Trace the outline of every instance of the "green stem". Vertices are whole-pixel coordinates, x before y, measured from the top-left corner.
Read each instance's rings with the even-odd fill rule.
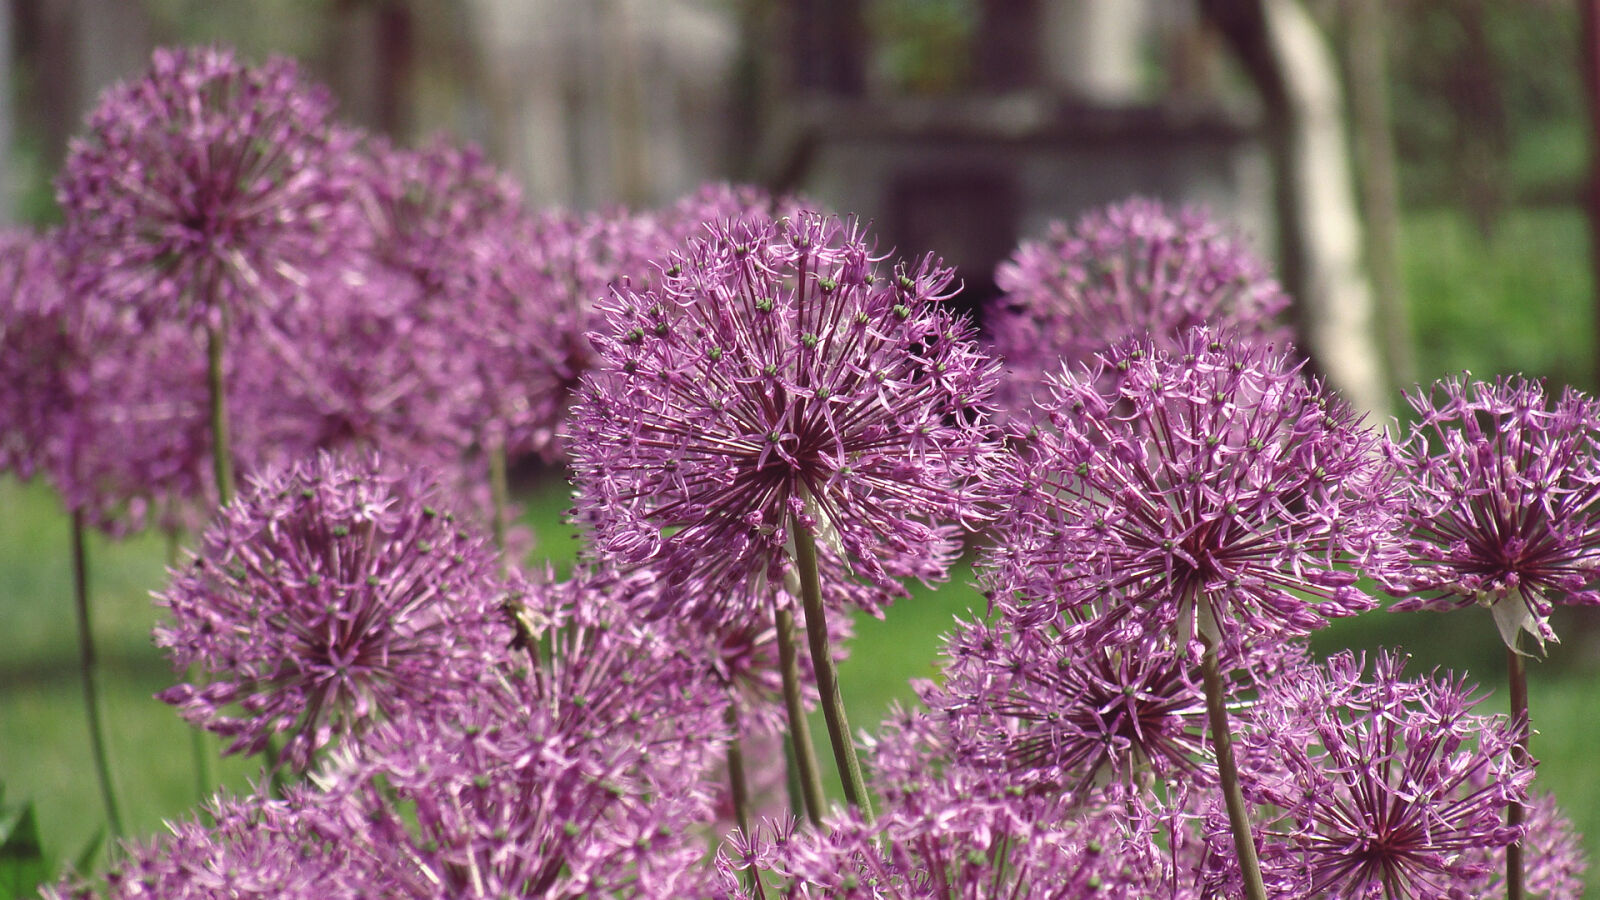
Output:
[[[192,726],[189,730],[189,739],[197,800],[203,803],[212,793],[214,782],[214,774],[211,763],[211,756],[206,745],[206,736],[204,730]],[[167,528],[166,532],[167,540],[167,563],[169,570],[176,567],[179,554],[180,537],[177,528]],[[202,686],[206,677],[204,669],[199,663],[193,663],[188,669],[185,677],[187,682],[198,687]]]
[[[731,703],[726,714],[726,721],[730,730],[730,736],[727,748],[727,764],[731,796],[737,825],[743,834],[750,835],[750,820],[749,816],[750,802],[737,711]]]
[[[496,439],[488,449],[489,482],[493,507],[493,519],[492,528],[496,548],[504,553],[506,545],[507,519],[507,511],[509,507],[509,484],[507,472],[507,455],[504,441]]]
[[[727,763],[731,796],[738,828],[747,839],[753,839],[750,822],[750,800],[737,710],[731,703],[725,713],[730,735],[727,751]],[[761,872],[753,862],[740,876],[748,887],[761,885]]]
[[[1244,882],[1245,895],[1248,900],[1265,900],[1265,889],[1250,827],[1249,817],[1239,784],[1237,768],[1233,752],[1231,730],[1228,720],[1216,646],[1210,638],[1203,635],[1202,671],[1210,729],[1218,767],[1218,772],[1233,836],[1234,844]]]
[[[820,827],[823,804],[823,789],[801,694],[793,612],[787,609],[778,609],[775,613],[776,630],[783,690],[790,728],[791,746],[806,815],[814,826]]]
[[[1529,743],[1531,728],[1529,713],[1525,658],[1518,652],[1519,630],[1507,652],[1507,661],[1512,723],[1519,731],[1513,751],[1513,762],[1520,766],[1528,766],[1531,760]],[[1525,900],[1524,869],[1524,841],[1520,839],[1506,846],[1506,870],[1507,900]],[[1526,820],[1526,808],[1520,801],[1514,801],[1507,807],[1506,820],[1509,827],[1519,828]]]
[[[88,574],[84,519],[81,510],[73,510],[71,525],[71,551],[83,694],[88,723],[91,750],[109,825],[113,836],[120,839],[124,833],[110,768],[98,687],[98,667],[94,644],[88,597]]]
[[[235,483],[229,431],[224,374],[224,326],[212,325],[207,328],[208,346],[208,383],[214,474],[220,505],[225,506],[231,503],[235,495]]]
[[[287,788],[287,780],[284,775],[281,764],[281,752],[277,744],[276,735],[269,735],[260,753],[268,775],[271,795],[276,799],[284,799]]]
[[[806,630],[823,713],[847,802],[858,809],[865,824],[872,825],[874,818],[856,750],[851,736],[829,643],[825,612],[822,600],[815,542],[812,536],[796,519],[791,528],[796,548],[795,559],[800,578],[802,603],[806,618]]]

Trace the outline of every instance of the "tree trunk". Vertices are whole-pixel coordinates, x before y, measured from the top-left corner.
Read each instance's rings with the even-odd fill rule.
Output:
[[[1271,148],[1276,170],[1276,199],[1283,281],[1295,299],[1301,340],[1314,365],[1353,407],[1382,420],[1390,408],[1389,391],[1382,376],[1375,333],[1373,294],[1361,264],[1362,235],[1346,141],[1342,95],[1333,56],[1311,16],[1299,0],[1202,0],[1203,11],[1223,32],[1262,96],[1268,114]]]
[[[1410,325],[1397,254],[1400,237],[1395,158],[1388,97],[1384,7],[1381,0],[1347,0],[1346,54],[1352,125],[1359,168],[1359,180],[1365,224],[1365,255],[1372,279],[1387,376],[1392,384],[1408,386],[1416,381]]]

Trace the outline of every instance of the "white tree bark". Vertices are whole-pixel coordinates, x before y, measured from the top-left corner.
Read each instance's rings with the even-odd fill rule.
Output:
[[[1344,105],[1335,60],[1316,23],[1299,0],[1262,0],[1267,39],[1280,68],[1287,108],[1285,170],[1279,176],[1288,179],[1295,222],[1288,223],[1298,233],[1299,301],[1303,306],[1304,341],[1333,386],[1356,408],[1382,417],[1391,406],[1375,334],[1374,297],[1362,264],[1362,224],[1358,214],[1344,118]]]

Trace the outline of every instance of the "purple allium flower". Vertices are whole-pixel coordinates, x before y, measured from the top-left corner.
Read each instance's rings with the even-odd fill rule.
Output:
[[[691,239],[700,237],[726,223],[751,218],[769,219],[794,218],[807,209],[818,209],[816,205],[796,197],[775,197],[759,186],[710,181],[652,215],[657,226],[669,242],[669,247],[682,245]]]
[[[67,369],[80,352],[65,316],[63,268],[56,240],[19,229],[0,232],[0,470],[27,479],[61,454],[62,430],[59,421],[62,410],[74,404]]]
[[[369,203],[375,238],[374,252],[386,264],[411,276],[428,296],[427,305],[439,314],[459,315],[469,272],[476,261],[467,253],[479,239],[516,226],[526,217],[520,190],[513,179],[485,158],[482,150],[474,145],[458,145],[440,135],[421,149],[403,149],[374,138],[367,147],[371,168],[364,200]]]
[[[258,752],[274,733],[288,733],[282,759],[304,770],[317,749],[399,711],[442,701],[480,677],[492,660],[502,656],[511,636],[500,607],[507,589],[497,575],[497,559],[485,540],[458,529],[450,514],[437,510],[438,491],[424,475],[386,473],[374,457],[351,463],[322,453],[317,458],[259,478],[207,528],[193,563],[178,570],[158,601],[173,617],[156,631],[156,644],[168,648],[178,670],[198,661],[209,674],[208,684],[180,684],[160,695],[194,724],[233,738],[227,752]]]
[[[994,769],[1014,785],[1086,795],[1092,786],[1108,783],[1133,784],[1147,775],[1162,779],[1212,780],[1204,735],[1206,708],[1198,673],[1169,640],[1151,636],[1122,647],[1072,636],[1052,640],[1040,631],[1016,633],[975,623],[962,625],[948,641],[944,685],[924,690],[924,703],[947,718],[954,740],[953,752],[971,766]]]
[[[1290,302],[1270,276],[1268,267],[1239,239],[1202,212],[1190,209],[1174,214],[1152,200],[1132,199],[1087,214],[1071,230],[1062,222],[1052,223],[1047,238],[1023,243],[996,271],[996,284],[1003,292],[986,319],[997,353],[1006,361],[1008,373],[1000,388],[1001,407],[1010,415],[1025,414],[1035,393],[1044,397],[1047,378],[1065,365],[1071,369],[1092,364],[1096,355],[1129,339],[1148,339],[1160,352],[1181,353],[1189,330],[1202,324],[1252,342],[1283,342],[1286,332],[1272,321]]]
[[[984,771],[968,767],[948,754],[948,744],[934,718],[904,713],[894,715],[874,742],[874,764],[886,789],[879,822],[868,827],[853,815],[830,820],[823,831],[799,834],[772,824],[751,836],[737,835],[718,857],[726,881],[751,864],[786,881],[792,893],[783,896],[873,898],[1011,897],[1017,898],[1194,896],[1174,883],[1163,852],[1156,842],[1155,817],[1135,797],[1121,796],[1102,806],[1086,806],[1053,792],[1025,792]],[[735,897],[754,896],[734,889]]]
[[[513,249],[526,238],[530,221],[516,183],[473,146],[457,146],[441,136],[420,150],[399,149],[377,139],[368,143],[370,162],[364,195],[375,236],[374,252],[382,268],[409,283],[389,320],[404,324],[391,336],[389,353],[411,372],[412,393],[438,408],[437,439],[458,454],[474,441],[503,440],[508,405],[520,400],[519,385],[508,378],[503,355],[508,344],[516,344],[507,322],[495,314],[488,293],[516,263]]]
[[[307,268],[337,248],[346,254],[361,237],[347,206],[348,180],[338,172],[348,154],[350,137],[331,128],[332,101],[326,91],[306,85],[293,62],[278,57],[259,67],[246,66],[224,47],[158,49],[148,70],[138,79],[109,89],[89,118],[87,135],[73,142],[56,188],[73,246],[78,290],[106,295],[147,322],[183,318],[192,324],[220,325],[225,311],[242,322],[254,318],[255,310],[274,311],[289,303]]]
[[[208,479],[209,445],[202,427],[205,420],[204,360],[184,327],[159,322],[144,330],[132,326],[99,298],[77,296],[67,289],[68,263],[59,231],[38,236],[10,232],[0,244],[0,413],[0,466],[26,478],[41,471],[61,494],[67,507],[84,515],[86,523],[115,534],[139,529],[153,515],[169,527],[193,520]]]
[[[1057,399],[1046,409],[1054,428],[1035,431],[1035,438],[1006,475],[1005,504],[986,578],[994,603],[1023,625],[1050,622],[1081,625],[1099,636],[1116,631],[1176,631],[1182,649],[1196,633],[1219,643],[1305,634],[1331,617],[1353,614],[1373,606],[1346,565],[1381,551],[1389,520],[1383,463],[1376,440],[1347,406],[1301,376],[1297,366],[1267,346],[1230,341],[1204,328],[1188,335],[1182,355],[1162,352],[1146,342],[1127,342],[1101,357],[1098,368],[1063,376],[1053,385]]]
[[[1512,761],[1517,730],[1505,718],[1472,712],[1479,700],[1465,681],[1438,673],[1418,680],[1402,680],[1403,656],[1384,653],[1375,663],[1370,678],[1363,678],[1365,661],[1345,652],[1299,673],[1277,678],[1265,687],[1240,737],[1242,757],[1271,760],[1266,772],[1246,767],[1240,772],[1246,795],[1262,810],[1277,810],[1274,820],[1259,830],[1263,875],[1279,896],[1454,898],[1481,897],[1505,846],[1519,835],[1501,821],[1507,805],[1524,797],[1533,771]]]
[[[360,895],[340,888],[349,859],[338,845],[319,840],[293,806],[304,796],[296,790],[288,802],[257,796],[238,798],[220,796],[205,805],[203,818],[167,823],[169,834],[148,843],[126,843],[102,879],[71,878],[42,890],[46,900],[225,900],[351,900]]]
[[[1526,814],[1524,843],[1524,887],[1527,896],[1551,900],[1577,900],[1584,895],[1584,876],[1588,863],[1582,848],[1580,836],[1574,831],[1571,823],[1559,810],[1552,794],[1536,794],[1525,804]],[[1504,855],[1500,847],[1483,846],[1475,849],[1479,864],[1496,873],[1496,881],[1483,891],[1482,896],[1500,896],[1506,893]]]
[[[330,799],[318,809],[322,832],[356,858],[356,867],[384,885],[381,896],[410,898],[499,897],[567,898],[609,896],[672,898],[704,895],[703,846],[695,825],[709,816],[699,777],[720,738],[720,708],[693,677],[696,667],[649,626],[612,616],[623,611],[602,592],[616,585],[581,580],[558,586],[531,585],[520,611],[527,628],[526,665],[485,680],[476,688],[377,725],[358,742],[341,748],[333,765],[317,778]]]
[[[474,244],[472,270],[478,304],[464,325],[480,369],[477,378],[486,389],[463,413],[483,419],[490,440],[501,439],[512,456],[534,453],[554,461],[561,446],[556,437],[581,378],[596,363],[596,352],[586,334],[604,326],[597,304],[615,285],[647,283],[650,259],[665,255],[671,243],[652,218],[619,210],[583,215],[553,209],[527,219],[513,228],[486,234]]]
[[[317,302],[232,349],[230,393],[234,396],[234,443],[250,472],[326,451],[348,453],[380,451],[390,463],[439,469],[457,466],[466,440],[454,419],[454,399],[442,386],[451,379],[444,361],[455,357],[438,349],[444,341],[439,328],[420,321],[415,314],[414,285],[381,267],[367,267],[365,271],[319,271],[313,285]]]
[[[709,620],[741,619],[770,604],[770,590],[790,573],[789,530],[796,522],[815,536],[829,587],[838,591],[848,570],[865,581],[852,602],[874,612],[905,591],[897,577],[942,578],[956,548],[956,523],[979,518],[977,480],[989,469],[994,447],[982,416],[997,366],[976,350],[970,326],[938,303],[952,276],[930,258],[880,274],[859,230],[833,219],[807,213],[792,220],[745,219],[720,225],[676,254],[649,292],[619,289],[609,311],[609,333],[595,336],[605,362],[585,379],[571,428],[581,514],[595,525],[600,549],[636,564],[657,564],[669,583],[658,615],[674,610]]]
[[[1526,631],[1540,643],[1557,639],[1547,620],[1554,604],[1597,605],[1600,598],[1600,488],[1600,404],[1568,387],[1558,400],[1548,397],[1542,383],[1515,377],[1484,383],[1461,377],[1445,380],[1407,396],[1420,418],[1403,441],[1386,441],[1385,448],[1401,472],[1404,501],[1404,554],[1379,572],[1389,590],[1409,596],[1392,610],[1441,609],[1483,604],[1490,609],[1506,646],[1514,646],[1519,631]]]

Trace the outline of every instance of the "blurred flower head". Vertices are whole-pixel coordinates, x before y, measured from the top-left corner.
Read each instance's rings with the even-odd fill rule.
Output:
[[[242,324],[260,311],[274,312],[296,299],[293,287],[305,282],[307,270],[336,250],[346,254],[364,240],[349,201],[353,161],[351,136],[334,128],[328,92],[305,83],[294,63],[277,57],[258,67],[245,64],[229,49],[215,46],[158,50],[142,76],[107,90],[89,117],[87,134],[73,142],[57,183],[79,290],[104,294],[144,322],[181,318],[192,324],[220,325],[226,312]]]
[[[1161,352],[1181,352],[1188,331],[1202,325],[1233,334],[1236,340],[1283,344],[1288,332],[1274,322],[1290,301],[1270,276],[1268,266],[1240,239],[1198,209],[1172,213],[1155,201],[1134,198],[1087,214],[1073,228],[1055,221],[1045,239],[1025,242],[996,271],[996,283],[1002,292],[986,319],[998,354],[1006,361],[1007,375],[1000,387],[998,407],[1006,416],[1027,419],[1034,399],[1047,400],[1047,379],[1061,369],[1092,365],[1096,355],[1129,339],[1145,339]]]

